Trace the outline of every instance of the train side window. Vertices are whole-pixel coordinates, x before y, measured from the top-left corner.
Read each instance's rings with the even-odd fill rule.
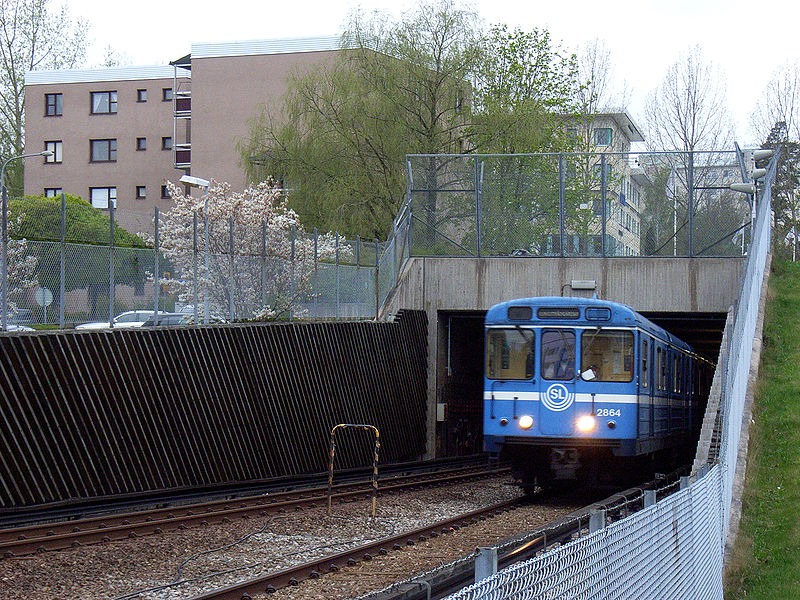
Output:
[[[520,328],[514,329],[491,329],[487,332],[486,351],[486,376],[490,379],[515,380],[524,380],[533,378],[535,334],[532,330]]]
[[[642,387],[648,387],[648,372],[649,346],[647,338],[643,338],[641,348],[641,375]]]
[[[679,363],[679,359],[677,354],[673,354],[673,359],[672,363],[673,371],[673,392],[680,392],[680,376]]]
[[[560,330],[546,330],[541,333],[541,371],[543,379],[554,380],[570,380],[575,378],[575,335],[573,331]]]
[[[657,388],[663,391],[666,387],[666,382],[667,378],[666,373],[667,366],[665,358],[663,349],[659,346],[657,349],[657,382],[658,380]]]

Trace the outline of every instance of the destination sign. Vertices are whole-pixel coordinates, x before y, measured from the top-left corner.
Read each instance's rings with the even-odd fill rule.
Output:
[[[543,319],[576,319],[580,318],[580,310],[576,307],[540,307],[537,311],[538,318]]]

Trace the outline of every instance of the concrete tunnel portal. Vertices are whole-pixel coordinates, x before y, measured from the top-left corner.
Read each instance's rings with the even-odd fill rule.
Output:
[[[482,421],[484,330],[483,326],[485,311],[439,311],[438,316],[438,359],[436,367],[436,378],[437,384],[436,457],[467,455],[482,451]],[[726,313],[700,312],[693,313],[679,312],[642,312],[643,316],[689,344],[701,355],[713,362],[717,360],[726,318]]]

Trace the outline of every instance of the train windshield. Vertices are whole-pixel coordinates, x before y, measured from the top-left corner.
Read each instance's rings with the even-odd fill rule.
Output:
[[[490,329],[487,334],[486,349],[486,376],[490,379],[517,380],[531,379],[533,375],[535,334],[532,330],[517,327],[512,329]]]
[[[593,381],[622,382],[630,382],[633,378],[634,337],[632,331],[606,330],[585,330],[581,337],[581,373],[591,369],[595,375]]]
[[[575,376],[575,335],[572,330],[560,329],[543,331],[541,337],[541,371],[543,379],[552,380],[572,380]]]

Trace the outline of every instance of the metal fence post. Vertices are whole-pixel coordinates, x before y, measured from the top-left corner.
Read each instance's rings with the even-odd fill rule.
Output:
[[[229,313],[231,322],[235,321],[234,292],[235,287],[234,278],[234,218],[232,214],[229,217]]]
[[[340,268],[339,241],[339,236],[338,231],[335,235],[335,263],[336,305],[336,318],[338,319],[340,316]]]
[[[261,228],[261,264],[260,275],[262,298],[262,309],[266,307],[267,303],[266,274],[266,222],[262,219]]]
[[[204,246],[205,272],[204,295],[204,324],[208,324],[210,316],[210,302],[209,293],[210,275],[209,238],[208,198],[208,193],[207,190],[205,195],[204,216]]]
[[[560,231],[560,255],[564,257],[565,221],[565,179],[564,158],[563,154],[559,153],[558,158],[558,178],[559,211]]]
[[[65,313],[65,248],[66,226],[66,202],[65,195],[62,191],[61,198],[61,212],[60,235],[60,256],[59,271],[60,275],[59,292],[59,328],[64,329]]]
[[[689,213],[688,217],[689,223],[689,242],[688,253],[689,257],[694,257],[693,240],[694,201],[695,197],[694,191],[694,151],[689,151],[688,178],[688,191]]]
[[[193,255],[192,259],[193,277],[193,298],[194,320],[195,325],[199,322],[198,299],[197,263],[197,255],[198,251],[197,238],[197,229],[198,225],[197,212],[193,210]]]
[[[7,213],[7,206],[8,202],[7,195],[7,188],[3,184],[2,191],[2,227],[2,250],[0,260],[0,273],[2,293],[2,315],[0,318],[2,325],[2,331],[7,331],[8,327],[8,304],[7,300],[8,288],[7,274],[8,248]]]
[[[154,208],[154,312],[155,322],[158,322],[160,285],[159,276],[160,269],[159,264],[159,209],[157,205]]]
[[[602,256],[607,257],[606,241],[607,213],[607,175],[606,156],[604,152],[601,156],[601,217],[602,221],[601,226],[601,238]]]
[[[115,207],[113,199],[109,198],[108,200],[109,212],[109,229],[110,233],[109,248],[109,324],[110,328],[113,328],[114,309],[114,286],[114,231],[115,227],[114,220]]]
[[[657,500],[656,495],[656,490],[645,490],[643,500],[643,507],[647,508],[656,504]]]
[[[317,228],[314,228],[314,268],[313,291],[314,315],[315,319],[319,319],[318,304],[318,266],[319,262],[318,255],[318,232]]]
[[[380,282],[379,275],[380,271],[379,264],[380,260],[378,239],[376,237],[374,241],[375,247],[375,266],[375,317],[377,321],[379,314],[379,309],[380,303],[379,299],[380,295]]]
[[[590,516],[589,525],[589,530],[591,534],[602,529],[605,527],[606,511],[604,510],[597,510],[591,512]]]
[[[413,221],[413,173],[411,163],[407,158],[406,162],[407,168],[407,192],[408,214],[408,239],[409,257],[413,256],[413,237],[412,233]]]
[[[357,310],[359,317],[361,313],[360,306],[360,249],[361,247],[360,236],[356,235],[356,276],[355,291],[356,309]]]
[[[481,197],[479,187],[479,162],[477,157],[473,158],[474,164],[474,186],[476,213],[476,249],[477,257],[481,258],[481,238],[482,234],[481,221]]]
[[[291,230],[290,262],[290,297],[289,316],[291,321],[293,321],[295,296],[295,269],[296,247],[296,228],[295,223],[292,223]]]
[[[475,559],[475,583],[483,580],[496,574],[498,566],[497,548],[493,547],[479,547],[477,555]]]

